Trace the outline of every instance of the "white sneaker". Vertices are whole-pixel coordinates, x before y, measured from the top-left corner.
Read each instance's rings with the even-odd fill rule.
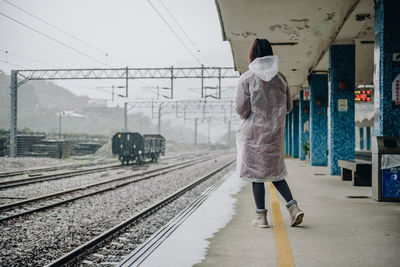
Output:
[[[296,200],[291,200],[286,206],[289,212],[291,219],[291,225],[292,227],[298,225],[302,223],[304,215],[304,212],[301,210],[299,208]]]
[[[267,209],[263,209],[259,210],[257,208],[256,212],[256,216],[254,220],[253,221],[252,225],[256,227],[264,228],[268,228],[269,226],[267,220]]]

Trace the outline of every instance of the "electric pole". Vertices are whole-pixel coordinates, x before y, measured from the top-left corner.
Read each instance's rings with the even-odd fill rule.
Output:
[[[126,131],[128,131],[127,118],[128,117],[127,112],[128,109],[127,108],[128,103],[126,101],[124,104],[124,131],[128,132]]]

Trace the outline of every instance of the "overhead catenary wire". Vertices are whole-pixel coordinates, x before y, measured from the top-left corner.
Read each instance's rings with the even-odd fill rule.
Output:
[[[129,64],[118,58],[114,56],[113,56],[109,53],[102,50],[75,36],[67,32],[59,27],[52,24],[45,20],[26,10],[6,0],[2,0],[5,2],[10,5],[27,14],[31,16],[45,24],[63,33],[78,42],[102,54],[107,57],[109,57],[127,66],[129,65]]]
[[[210,63],[207,58],[203,55],[198,47],[195,43],[186,32],[184,29],[167,7],[163,2],[164,1],[160,0],[159,1],[163,7],[167,12],[170,17],[172,18],[175,23],[183,33],[190,42],[192,45],[196,50],[203,58],[210,66]]]
[[[147,0],[147,1],[155,11],[162,20],[175,36],[185,48],[196,61],[197,62],[201,65],[202,64],[200,61],[193,53],[190,49],[180,37],[172,27],[162,15],[159,11],[153,4],[150,0]]]
[[[28,25],[3,13],[1,11],[0,14],[1,15],[7,18],[12,21],[13,21],[29,29],[45,37],[46,38],[51,40],[69,49],[86,57],[103,65],[105,65],[105,63],[83,52],[69,45],[50,36]]]
[[[12,52],[8,50],[2,49],[0,47],[0,51],[2,51],[6,53],[7,54],[13,55],[17,57],[23,58],[30,61],[38,63],[45,66],[49,66],[55,68],[57,68],[57,66],[43,62],[39,60],[25,56]]]
[[[130,64],[116,57],[111,55],[111,54],[100,49],[77,37],[56,26],[45,20],[26,10],[6,0],[2,0],[5,2],[10,5],[27,14],[31,16],[45,24],[63,33],[76,41],[77,41],[98,52],[102,54],[107,58],[109,57],[125,65],[125,66],[129,66]],[[143,85],[148,85],[148,84],[142,81],[136,80],[133,81]],[[96,61],[106,66],[108,65],[106,60],[106,63],[96,59]]]
[[[58,66],[46,63],[37,59],[36,59],[22,55],[12,52],[8,50],[2,49],[0,47],[0,51],[2,51],[6,53],[6,55],[9,54],[18,57],[34,62],[41,64],[45,66],[56,68],[58,68]],[[74,81],[65,81],[76,86],[82,86],[87,88],[88,89],[97,91],[96,88],[94,88],[85,84]],[[6,63],[10,65],[12,65],[19,68],[26,69],[26,67],[13,63],[6,61],[0,60],[0,62]]]

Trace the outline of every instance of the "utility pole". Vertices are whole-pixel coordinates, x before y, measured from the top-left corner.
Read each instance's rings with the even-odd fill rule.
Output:
[[[12,70],[11,73],[11,84],[10,89],[11,103],[10,108],[11,108],[10,129],[10,156],[12,157],[16,157],[17,155],[17,97],[18,85],[18,81],[17,74],[18,76],[18,71]]]
[[[221,99],[221,68],[219,68],[218,84],[218,94],[217,98],[220,99]]]
[[[201,98],[204,98],[204,66],[202,63],[201,68]]]
[[[126,99],[128,96],[128,86],[129,74],[129,70],[127,66],[126,69]]]
[[[170,98],[173,99],[173,87],[174,81],[173,83],[174,78],[174,74],[173,72],[174,68],[175,67],[171,66],[171,94]]]
[[[127,114],[127,107],[128,103],[126,101],[124,104],[124,131],[128,132],[126,131],[128,131],[127,119],[128,115]]]
[[[162,104],[161,102],[159,106],[158,119],[158,134],[161,134],[161,116]]]
[[[61,141],[61,121],[62,113],[60,110],[59,115],[59,138]]]
[[[197,145],[197,132],[198,118],[195,118],[195,122],[194,135],[194,144]]]

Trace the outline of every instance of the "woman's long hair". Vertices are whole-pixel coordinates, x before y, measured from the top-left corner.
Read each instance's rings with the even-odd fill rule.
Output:
[[[259,57],[271,56],[273,53],[272,47],[269,41],[265,39],[260,39],[258,38],[254,40],[252,44],[249,52],[249,56],[250,62]]]

